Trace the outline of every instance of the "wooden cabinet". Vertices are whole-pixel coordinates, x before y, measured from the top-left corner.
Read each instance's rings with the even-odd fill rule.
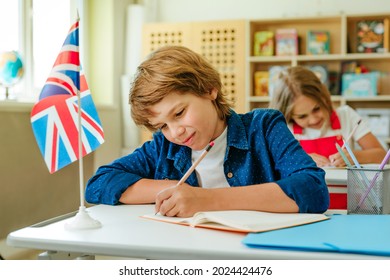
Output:
[[[379,81],[379,91],[378,96],[372,97],[347,97],[336,95],[331,97],[337,107],[339,105],[347,104],[354,108],[390,108],[390,55],[389,50],[382,53],[357,53],[356,42],[357,26],[357,22],[361,20],[381,20],[390,18],[390,15],[385,14],[377,15],[358,15],[350,16],[346,15],[322,17],[300,18],[292,18],[257,20],[249,20],[247,26],[248,29],[247,36],[246,83],[246,110],[249,110],[260,107],[267,107],[269,102],[269,96],[255,96],[254,91],[254,73],[257,71],[267,71],[272,66],[288,66],[303,65],[307,66],[320,65],[324,65],[330,71],[334,71],[340,73],[342,62],[353,61],[360,63],[366,67],[371,71],[379,71],[383,73]],[[259,31],[271,31],[275,33],[277,29],[290,29],[294,27],[297,31],[299,39],[299,51],[298,55],[288,56],[253,56],[254,42],[254,34]],[[322,54],[314,55],[308,54],[306,50],[307,38],[307,32],[310,30],[317,30],[328,31],[330,35],[330,50],[329,54]],[[388,37],[385,36],[388,45]],[[386,32],[389,33],[388,26]]]

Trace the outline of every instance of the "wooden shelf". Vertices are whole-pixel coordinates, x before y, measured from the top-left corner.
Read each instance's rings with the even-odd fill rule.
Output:
[[[331,71],[340,72],[342,62],[349,61],[356,61],[363,64],[370,70],[384,72],[390,77],[390,54],[388,51],[384,53],[356,53],[354,45],[357,41],[350,34],[356,34],[356,25],[359,20],[380,20],[386,18],[390,18],[388,14],[355,15],[351,16],[343,14],[342,15],[318,17],[298,18],[264,19],[257,20],[253,19],[248,21],[246,61],[246,110],[251,110],[257,107],[268,107],[269,97],[259,96],[254,96],[254,73],[257,71],[268,71],[270,66],[321,65],[325,66]],[[296,28],[299,38],[299,55],[291,56],[253,56],[254,34],[259,31],[270,31],[274,32],[281,28]],[[332,96],[332,100],[335,105],[342,105],[347,104],[355,108],[368,108],[371,106],[374,108],[390,108],[390,92],[389,79],[380,81],[381,90],[380,95],[373,97],[356,97]],[[325,30],[330,32],[330,54],[312,55],[307,54],[306,49],[306,35],[309,30]]]
[[[149,23],[144,25],[143,36],[143,48],[145,56],[155,49],[164,45],[171,44],[187,46],[202,55],[211,62],[221,74],[222,82],[226,93],[235,103],[234,109],[240,113],[246,112],[258,107],[268,107],[269,97],[254,96],[254,71],[268,71],[270,66],[319,65],[324,65],[331,71],[340,71],[342,61],[355,61],[360,62],[371,70],[375,70],[388,73],[387,79],[378,96],[368,98],[337,96],[332,96],[332,100],[335,106],[347,104],[354,108],[390,108],[390,53],[354,53],[354,45],[356,41],[349,34],[356,34],[356,25],[359,20],[378,20],[390,17],[388,14],[363,15],[355,15],[351,16],[343,14],[341,15],[316,17],[296,18],[258,19],[243,20],[171,23]],[[258,31],[274,31],[285,28],[297,28],[299,39],[299,55],[291,56],[253,56],[254,34]],[[330,32],[330,54],[310,55],[306,52],[306,38],[308,30],[325,30]],[[143,133],[141,142],[150,138],[150,133]]]
[[[248,58],[248,62],[257,63],[271,62],[272,63],[282,62],[301,61],[338,61],[361,60],[375,60],[390,59],[390,53],[373,53],[369,54],[355,53],[351,53],[349,54],[338,54],[316,55],[308,55],[286,56],[251,56]]]
[[[381,101],[390,102],[390,95],[378,95],[380,96],[370,97],[355,97],[335,96],[331,96],[332,101],[337,102],[366,102]],[[270,97],[266,96],[253,96],[249,97],[249,102],[263,102],[267,103],[270,101]]]

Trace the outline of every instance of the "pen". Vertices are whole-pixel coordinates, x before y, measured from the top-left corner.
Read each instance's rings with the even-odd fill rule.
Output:
[[[342,150],[342,149],[338,143],[334,144],[336,145],[336,148],[340,154],[345,163],[346,163],[347,167],[351,168],[352,166],[349,160],[345,154]]]
[[[177,186],[178,186],[184,183],[186,180],[191,174],[195,169],[197,166],[201,161],[207,154],[214,145],[214,142],[210,142],[201,155],[192,165],[183,176],[176,185]]]
[[[358,161],[357,160],[349,145],[348,145],[346,140],[343,140],[344,142],[343,148],[344,147],[346,148],[354,163],[357,168],[362,168]]]
[[[349,135],[346,139],[345,142],[349,142],[350,138],[351,139],[355,132],[362,120],[360,119],[354,127],[350,134]],[[343,144],[342,149],[345,147],[345,144]]]
[[[378,177],[380,173],[381,172],[378,171],[375,175],[370,183],[370,184],[366,191],[360,200],[356,209],[356,210],[360,210],[359,209],[364,202],[371,189],[373,188]],[[384,169],[384,167],[389,160],[390,158],[390,148],[387,153],[381,163],[379,167],[379,170],[382,170]]]
[[[347,142],[344,139],[344,145],[352,159],[355,165],[358,169],[362,169],[362,167],[359,163],[357,159],[351,149]],[[360,171],[362,172],[359,172],[364,182],[364,186],[368,187],[369,185],[369,181],[364,171]]]

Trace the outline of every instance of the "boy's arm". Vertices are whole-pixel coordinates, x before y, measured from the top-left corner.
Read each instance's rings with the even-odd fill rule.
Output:
[[[178,181],[168,180],[141,179],[135,183],[130,187],[127,188],[122,194],[119,201],[124,204],[140,204],[155,203],[156,199],[156,195],[163,190],[170,187],[175,186]]]
[[[264,183],[266,184],[238,187],[208,189],[196,188],[185,185],[165,189],[158,194],[156,200],[156,207],[155,211],[168,216],[174,216],[189,217],[200,211],[237,210],[253,210],[271,212],[278,212],[295,213],[299,211],[297,204],[283,192],[281,188],[275,183]]]
[[[116,160],[109,164],[99,167],[95,174],[88,180],[85,195],[86,201],[90,203],[99,204],[105,204],[114,205],[119,203],[119,200],[124,192],[131,186],[144,178],[154,178],[155,166],[158,155],[159,147],[157,143],[158,139],[155,138],[155,140],[144,144],[143,146],[137,149],[132,153]]]
[[[264,184],[241,187],[235,187],[223,189],[214,189],[215,193],[213,195],[219,198],[215,203],[215,207],[221,209],[233,209],[254,210],[270,212],[284,212],[288,213],[292,212],[294,213],[299,212],[299,208],[293,199],[289,198],[276,183],[264,183]]]

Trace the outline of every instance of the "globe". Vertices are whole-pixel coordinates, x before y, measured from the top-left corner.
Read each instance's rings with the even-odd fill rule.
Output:
[[[24,72],[23,63],[20,55],[15,51],[4,52],[0,53],[0,84],[6,88],[6,98],[8,98],[8,89],[18,82],[19,82],[22,77]]]

